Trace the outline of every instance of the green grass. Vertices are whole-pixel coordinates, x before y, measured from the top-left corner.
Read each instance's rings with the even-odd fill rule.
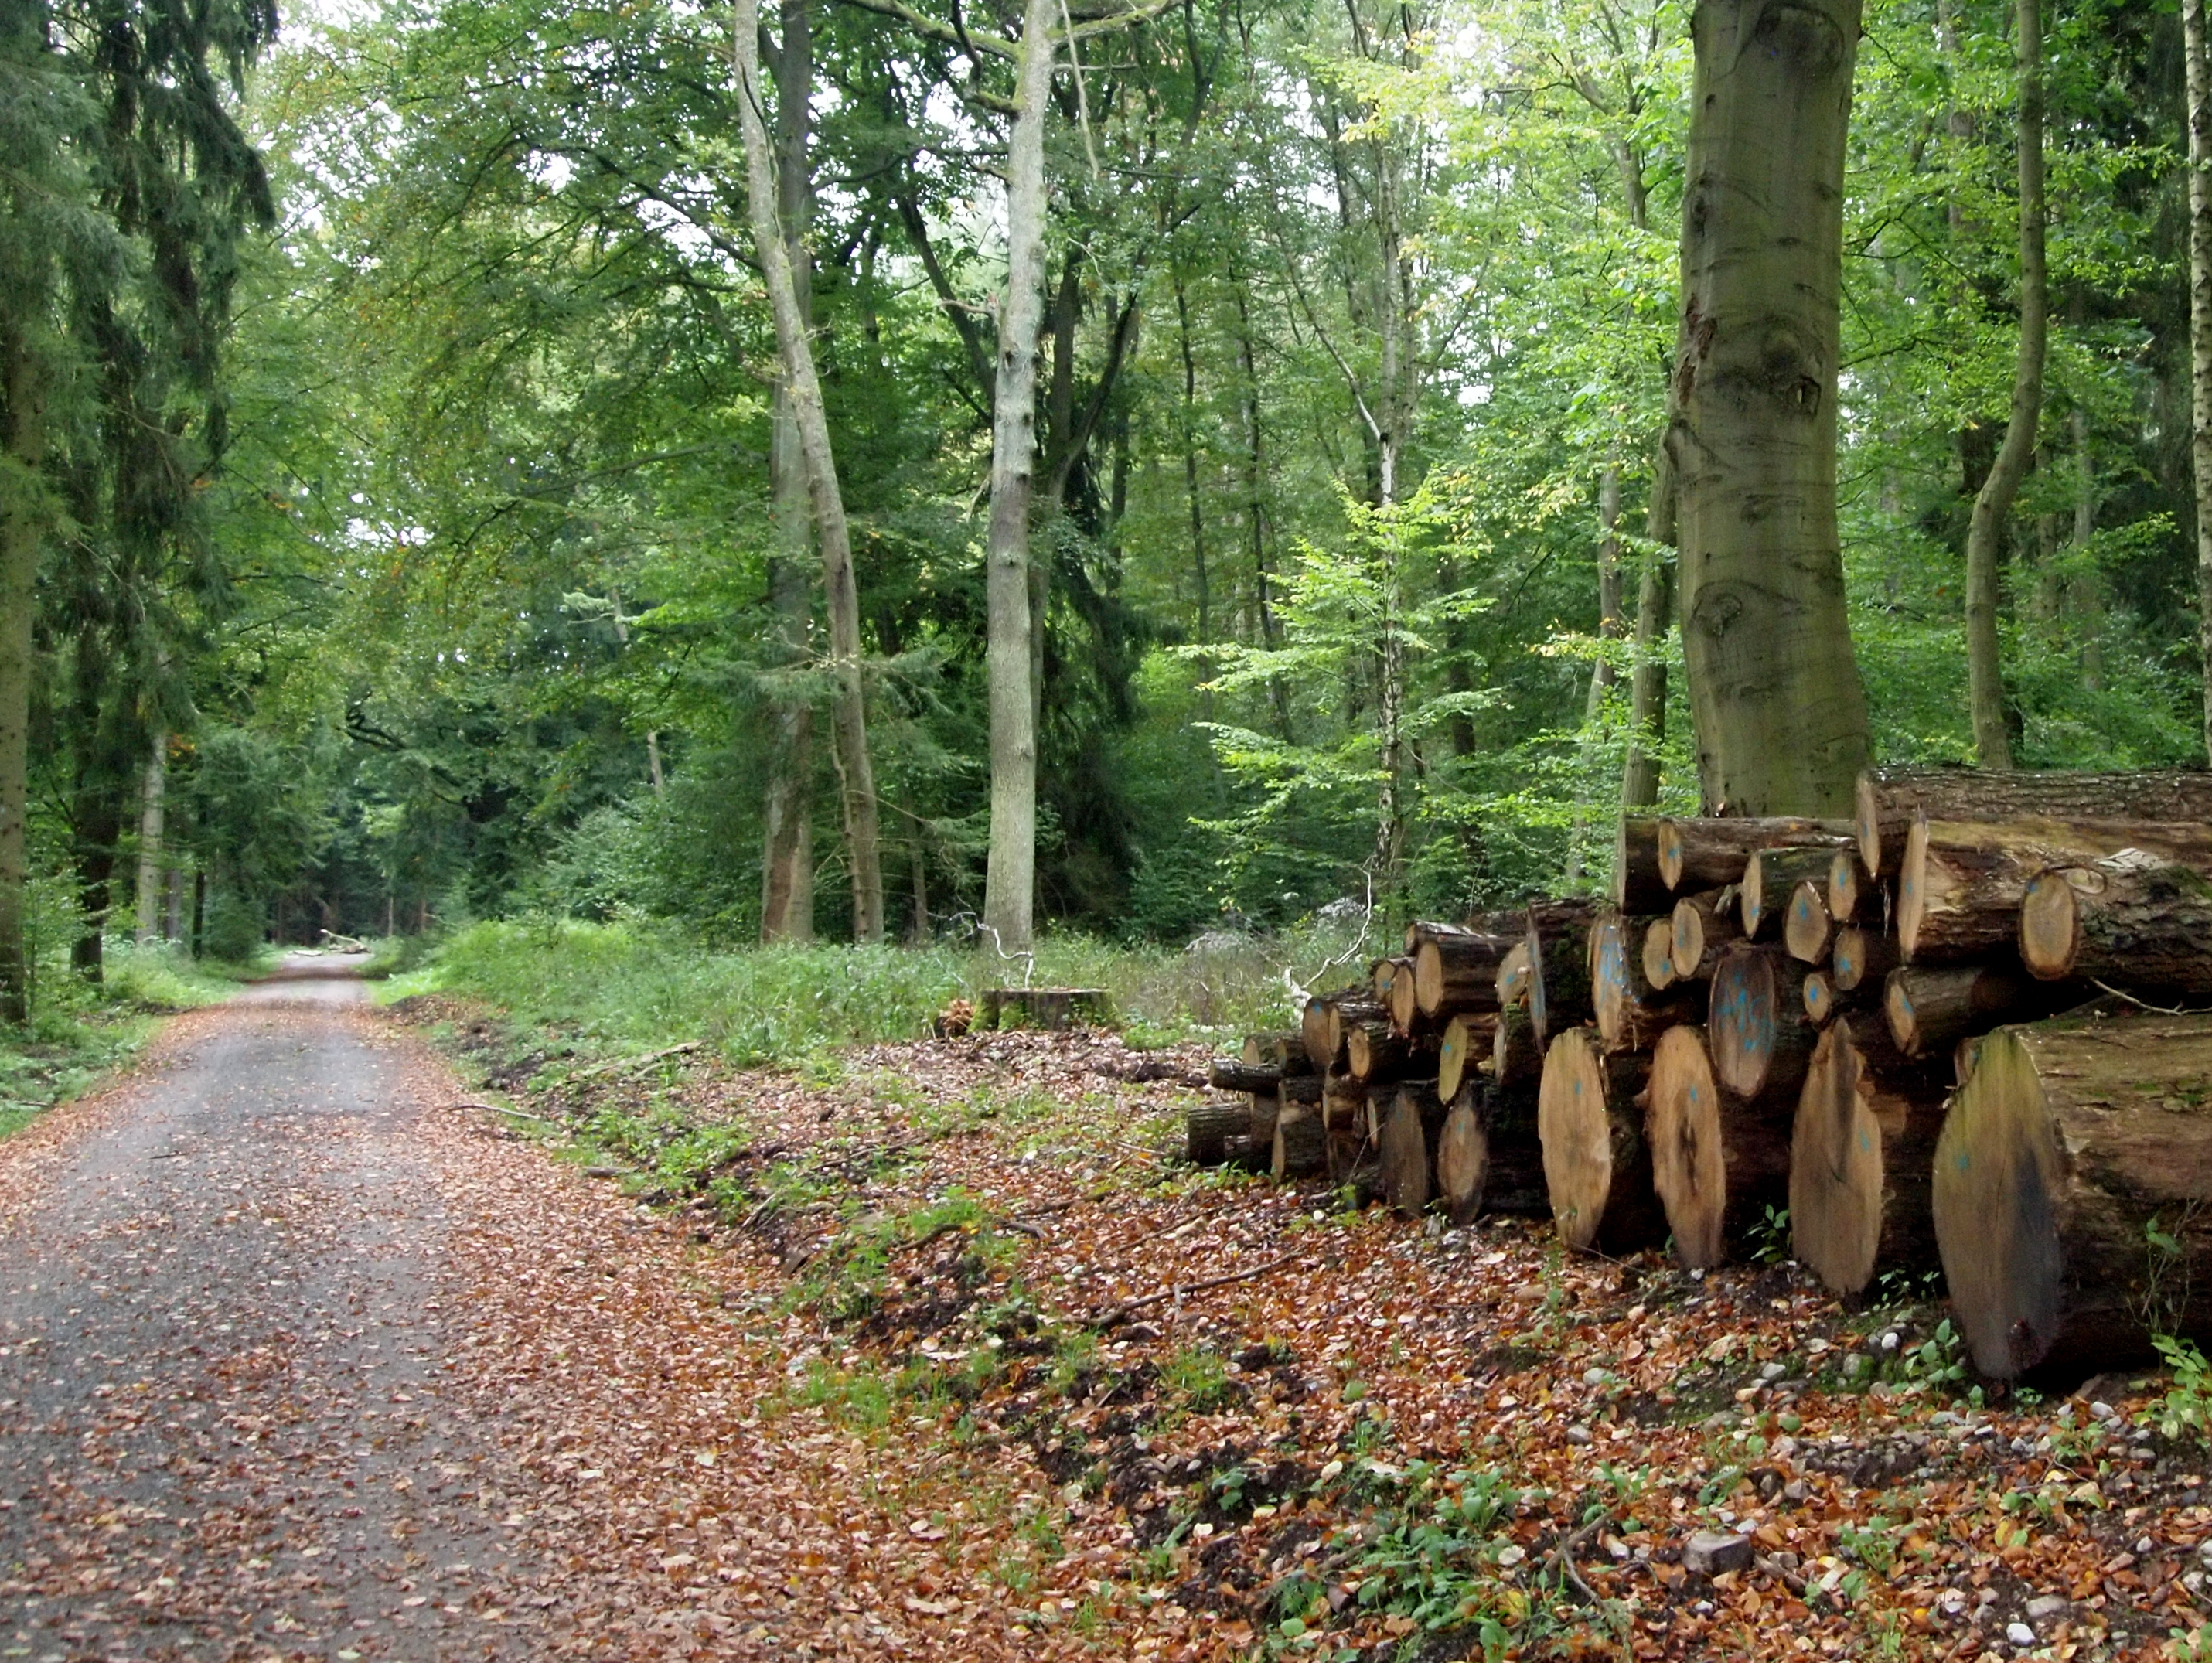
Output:
[[[395,951],[381,998],[440,990],[485,1000],[527,1025],[558,1027],[596,1050],[638,1052],[682,1040],[702,1039],[739,1062],[796,1061],[841,1045],[922,1037],[949,1001],[1022,979],[1018,969],[992,955],[946,947],[781,946],[715,950],[675,930],[643,924],[527,920],[475,924],[442,942],[425,968],[408,969]],[[1289,1026],[1291,1013],[1283,967],[1310,975],[1321,956],[1307,943],[1244,944],[1208,953],[1115,946],[1083,937],[1061,937],[1041,944],[1032,979],[1036,985],[1104,987],[1134,1042],[1159,1044],[1190,1038],[1224,1039],[1254,1029]]]

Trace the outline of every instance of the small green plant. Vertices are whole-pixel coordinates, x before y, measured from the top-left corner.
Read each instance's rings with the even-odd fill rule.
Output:
[[[2167,1439],[2179,1440],[2185,1436],[2202,1441],[2212,1438],[2212,1367],[2197,1344],[2191,1341],[2163,1334],[2154,1337],[2154,1343],[2172,1373],[2172,1382],[2162,1397],[2140,1417],[2142,1424],[2154,1427]]]
[[[1955,1385],[1966,1381],[1968,1372],[1963,1341],[1948,1317],[1942,1319],[1930,1338],[1900,1353],[1896,1364],[1897,1376],[1905,1381],[1932,1387]]]
[[[2212,1663],[2212,1623],[2193,1628],[2177,1627],[2169,1630],[2169,1638],[2166,1651],[2167,1656],[2179,1663]]]
[[[1790,1218],[1787,1207],[1778,1208],[1770,1204],[1765,1207],[1763,1217],[1751,1224],[1747,1231],[1746,1244],[1750,1256],[1754,1262],[1771,1265],[1782,1263],[1790,1256]]]
[[[1887,1577],[1895,1558],[1896,1541],[1893,1520],[1883,1515],[1875,1515],[1862,1525],[1845,1525],[1838,1530],[1838,1541],[1842,1552],[1881,1576]]]
[[[1224,1360],[1209,1347],[1182,1347],[1170,1356],[1161,1368],[1161,1381],[1188,1413],[1212,1413],[1229,1405],[1232,1395]]]

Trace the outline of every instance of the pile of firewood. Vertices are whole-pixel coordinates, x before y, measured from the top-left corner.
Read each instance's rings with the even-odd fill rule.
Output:
[[[2212,1014],[2181,1007],[2212,1002],[2212,774],[2039,774],[1873,771],[1860,780],[1856,820],[1629,819],[1620,827],[1611,903],[1570,898],[1454,924],[1416,923],[1364,982],[1309,1001],[1297,1033],[1259,1035],[1212,1070],[1215,1088],[1240,1096],[1193,1111],[1191,1156],[1360,1186],[1412,1216],[1435,1205],[1458,1223],[1485,1211],[1549,1213],[1569,1247],[1618,1254],[1668,1242],[1682,1264],[1706,1267],[1774,1235],[1785,1209],[1794,1254],[1838,1294],[1858,1296],[1881,1273],[1942,1268],[1973,1361],[1990,1377],[2116,1365],[2144,1354],[2151,1333],[2212,1334]]]

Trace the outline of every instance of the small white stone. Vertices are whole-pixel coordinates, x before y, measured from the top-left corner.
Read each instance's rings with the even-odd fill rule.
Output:
[[[2089,1406],[2089,1412],[2095,1418],[2100,1421],[2109,1420],[2114,1417],[2116,1412],[2112,1406],[2102,1401],[2093,1401]]]
[[[2061,1615],[2068,1609],[2069,1602],[2063,1595],[2051,1593],[2036,1597],[2029,1601],[2026,1607],[2027,1617],[2033,1622],[2039,1622],[2046,1618]]]
[[[2034,1630],[2025,1623],[2016,1621],[2008,1624],[2006,1632],[2007,1641],[2014,1646],[2020,1648],[2032,1647],[2037,1642]]]
[[[1900,1343],[1900,1336],[1897,1331],[1892,1330],[1884,1332],[1880,1338],[1880,1346],[1884,1352],[1893,1352],[1898,1350]]]
[[[1510,1569],[1522,1563],[1527,1557],[1525,1549],[1516,1545],[1509,1545],[1498,1551],[1498,1563],[1501,1569]]]
[[[1588,1446],[1592,1442],[1592,1434],[1587,1427],[1580,1425],[1570,1425],[1565,1434],[1565,1441],[1571,1445]]]

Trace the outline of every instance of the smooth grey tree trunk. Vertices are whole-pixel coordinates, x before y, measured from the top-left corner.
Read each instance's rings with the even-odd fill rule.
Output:
[[[1682,321],[1676,352],[1668,447],[1678,476],[1683,634],[1704,796],[1709,810],[1751,815],[1847,815],[1869,746],[1864,694],[1851,649],[1835,507],[1842,188],[1861,0],[1699,0],[1692,22],[1695,54],[1681,243]]]
[[[2204,673],[2203,729],[2209,755],[2212,755],[2212,47],[2208,47],[2203,0],[2183,0],[2187,91],[2191,319],[2192,458],[2196,501],[2200,646]]]
[[[1656,547],[1645,557],[1639,580],[1631,683],[1631,707],[1623,780],[1623,809],[1632,812],[1657,805],[1661,781],[1660,753],[1664,744],[1668,675],[1664,645],[1672,624],[1674,576],[1665,556],[1656,552],[1656,545],[1672,545],[1676,539],[1674,476],[1662,445],[1656,454],[1646,518],[1646,540]]]
[[[134,942],[143,948],[161,939],[161,910],[164,871],[164,828],[167,755],[169,735],[159,730],[152,737],[142,782],[135,913]]]
[[[1037,724],[1032,682],[1030,520],[1036,464],[1036,394],[1038,338],[1042,322],[1046,199],[1044,138],[1057,46],[1052,32],[1058,9],[1053,0],[1025,0],[1007,158],[1007,286],[1000,301],[995,375],[990,518],[987,546],[987,656],[990,720],[991,815],[983,923],[1006,952],[1027,950],[1034,934]]]
[[[2013,504],[2034,452],[2039,422],[2047,331],[2040,22],[2039,0],[2015,0],[2015,52],[2019,76],[2017,125],[2019,195],[2020,331],[2017,365],[2008,426],[1996,458],[1975,500],[1967,538],[1966,615],[1970,711],[1978,761],[1985,768],[2010,769],[2013,757],[2005,713],[2000,648],[2000,556]]]
[[[869,944],[884,939],[884,901],[878,807],[867,741],[858,609],[848,529],[809,332],[800,308],[789,246],[784,232],[759,75],[757,0],[737,0],[732,33],[738,80],[738,103],[754,239],[775,321],[781,363],[805,467],[822,561],[830,628],[830,666],[835,687],[833,716],[845,831],[851,863],[854,940]]]
[[[33,672],[33,622],[42,519],[32,485],[43,464],[46,442],[46,386],[33,348],[18,331],[0,331],[0,444],[16,477],[0,489],[0,1021],[23,1023],[29,1015],[31,971],[27,939],[28,858],[27,835],[29,694]]]

